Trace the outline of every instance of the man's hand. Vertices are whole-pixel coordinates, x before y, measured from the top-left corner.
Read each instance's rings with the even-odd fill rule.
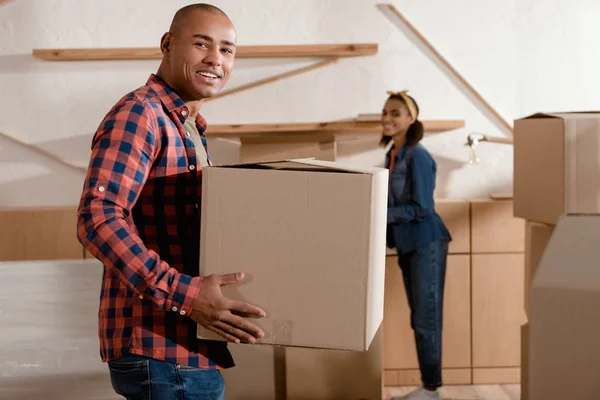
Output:
[[[265,317],[266,313],[259,308],[248,303],[232,300],[223,296],[220,287],[240,282],[245,278],[243,273],[222,275],[211,275],[204,278],[200,291],[194,303],[191,317],[195,322],[233,342],[238,343],[242,341],[255,344],[256,338],[264,337],[264,332],[254,324],[242,318],[258,318]]]

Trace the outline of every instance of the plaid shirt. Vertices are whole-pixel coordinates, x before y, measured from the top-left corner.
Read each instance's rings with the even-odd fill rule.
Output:
[[[199,272],[201,172],[193,142],[182,126],[190,112],[182,100],[160,77],[152,74],[146,84],[123,97],[106,115],[92,140],[92,152],[78,211],[78,238],[85,247],[104,264],[99,313],[100,354],[103,361],[110,361],[128,353],[146,356],[182,365],[217,369],[228,368],[234,365],[226,343],[197,340],[197,324],[188,317],[202,282]],[[205,120],[197,115],[196,122],[206,150]]]

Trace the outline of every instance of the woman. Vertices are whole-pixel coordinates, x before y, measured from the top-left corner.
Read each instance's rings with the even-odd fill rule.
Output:
[[[397,249],[408,301],[411,312],[411,326],[414,332],[422,382],[422,387],[400,399],[440,399],[438,388],[442,385],[441,372],[441,354],[443,299],[448,247],[451,237],[445,225],[434,209],[434,201],[433,197],[436,178],[436,163],[430,154],[419,142],[423,136],[423,125],[418,119],[419,108],[413,98],[404,92],[388,92],[389,96],[382,111],[383,141],[387,146],[386,165],[390,172],[387,221],[388,227],[388,247]]]

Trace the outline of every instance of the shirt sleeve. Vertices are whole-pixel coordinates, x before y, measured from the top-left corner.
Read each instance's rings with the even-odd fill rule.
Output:
[[[131,217],[131,212],[149,175],[151,167],[157,156],[161,144],[150,105],[141,100],[130,100],[112,109],[102,123],[93,140],[91,157],[83,188],[78,211],[77,234],[82,245],[103,263],[105,267],[138,296],[151,301],[161,308],[189,316],[201,286],[202,278],[183,274],[168,265],[155,251],[148,249],[140,237]]]
[[[435,187],[435,171],[432,165],[430,157],[426,151],[416,148],[412,155],[411,166],[411,180],[412,184],[411,191],[411,203],[388,208],[387,219],[387,224],[400,224],[415,223],[427,218],[433,214],[434,208],[433,194]]]

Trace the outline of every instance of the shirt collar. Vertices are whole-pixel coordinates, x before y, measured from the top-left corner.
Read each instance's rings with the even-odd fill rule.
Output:
[[[161,102],[169,112],[174,112],[183,117],[184,121],[189,115],[189,111],[185,103],[177,93],[159,76],[155,74],[151,74],[147,81],[147,85],[156,92]],[[196,123],[202,130],[206,130],[207,124],[205,119],[199,114],[196,117]]]

